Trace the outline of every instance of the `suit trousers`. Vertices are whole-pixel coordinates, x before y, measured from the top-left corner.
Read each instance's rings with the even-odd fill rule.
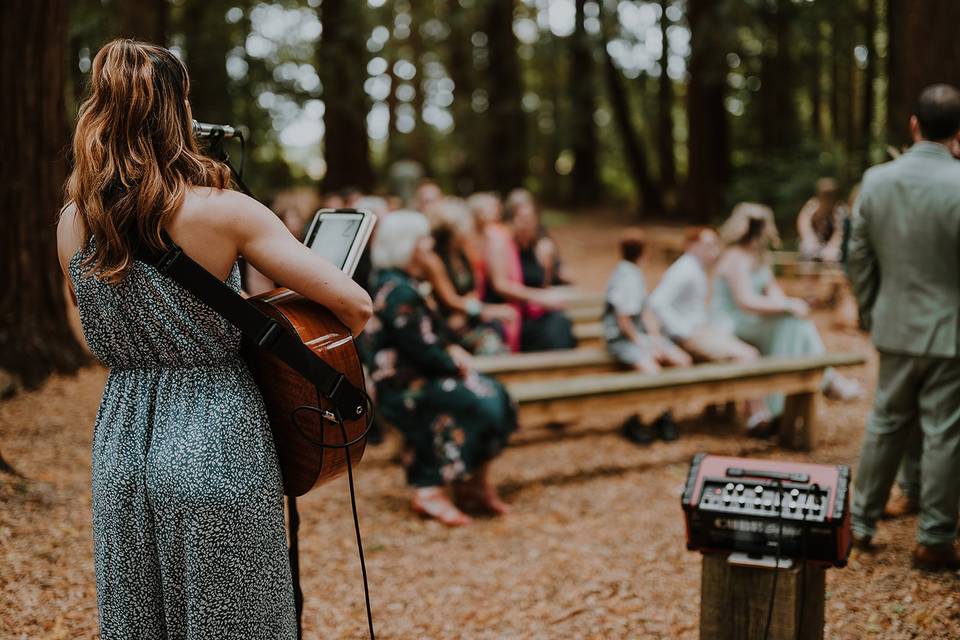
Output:
[[[859,536],[874,535],[877,521],[881,516],[903,456],[915,435],[918,421],[922,432],[920,515],[917,539],[920,544],[931,546],[952,544],[956,536],[960,495],[960,408],[960,359],[925,357],[881,352],[879,377],[873,409],[866,428],[859,465],[856,472],[854,497],[851,509],[854,533]]]

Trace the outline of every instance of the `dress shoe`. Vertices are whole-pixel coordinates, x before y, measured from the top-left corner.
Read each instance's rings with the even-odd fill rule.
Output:
[[[679,431],[675,421],[673,419],[671,412],[664,412],[656,421],[653,426],[654,433],[663,441],[676,441],[679,437]]]
[[[936,546],[929,546],[918,544],[913,553],[912,564],[914,568],[926,571],[955,571],[960,570],[960,556],[957,551],[956,547],[952,544],[948,544]]]
[[[895,519],[910,515],[918,514],[919,510],[919,501],[915,498],[901,494],[889,500],[886,505],[882,517],[884,519]]]
[[[644,446],[652,443],[656,437],[654,430],[642,423],[637,415],[633,415],[624,422],[622,429],[622,435],[635,444]]]

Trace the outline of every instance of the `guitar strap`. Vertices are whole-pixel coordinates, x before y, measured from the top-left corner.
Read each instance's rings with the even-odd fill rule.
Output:
[[[218,279],[191,258],[163,230],[162,237],[168,248],[165,252],[156,252],[140,245],[135,252],[136,258],[155,267],[159,273],[173,280],[207,304],[237,328],[246,339],[275,356],[312,383],[322,395],[330,400],[338,419],[353,420],[360,418],[366,411],[366,395],[347,380],[343,374],[328,364],[305,345],[296,335],[262,312],[226,284]]]

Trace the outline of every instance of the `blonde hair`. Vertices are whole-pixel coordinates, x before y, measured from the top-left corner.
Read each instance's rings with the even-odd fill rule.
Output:
[[[502,204],[499,197],[491,192],[478,192],[471,195],[467,200],[467,205],[475,221],[479,224],[484,224],[490,222],[499,222],[502,217]],[[496,220],[491,220],[486,218],[487,210],[491,206],[496,208]]]
[[[182,203],[190,186],[228,187],[231,181],[228,167],[202,155],[193,136],[190,110],[187,101],[189,81],[185,65],[166,48],[126,39],[114,39],[96,54],[91,71],[90,94],[81,106],[73,142],[73,170],[65,186],[66,198],[76,206],[85,244],[93,237],[94,248],[81,262],[82,268],[105,282],[118,283],[133,265],[135,244],[161,250],[165,248],[161,232]]]
[[[751,222],[758,221],[763,222],[763,227],[758,236],[765,247],[771,247],[775,248],[780,246],[780,238],[775,222],[772,209],[762,204],[749,202],[741,202],[735,206],[730,216],[719,229],[720,236],[724,243],[730,245],[743,242],[751,230]]]

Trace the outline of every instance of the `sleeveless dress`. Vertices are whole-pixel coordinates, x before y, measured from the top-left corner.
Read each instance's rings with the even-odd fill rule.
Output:
[[[110,285],[83,274],[80,263],[90,246],[75,255],[69,264],[84,334],[93,354],[110,369],[94,428],[92,460],[92,493],[95,569],[102,640],[295,639],[296,631],[295,607],[285,535],[281,473],[262,399],[239,353],[240,332],[205,304],[148,265],[137,261],[122,283]],[[235,264],[226,283],[239,290],[239,270]]]
[[[826,350],[815,325],[811,320],[790,315],[764,315],[745,311],[740,308],[726,279],[718,275],[714,280],[711,308],[712,320],[715,326],[734,333],[737,337],[757,348],[763,356],[796,357],[822,355]],[[767,265],[761,265],[751,273],[751,285],[758,294],[764,294],[773,279],[773,273]],[[784,409],[785,397],[779,393],[767,397],[768,408],[773,415],[781,415]]]

